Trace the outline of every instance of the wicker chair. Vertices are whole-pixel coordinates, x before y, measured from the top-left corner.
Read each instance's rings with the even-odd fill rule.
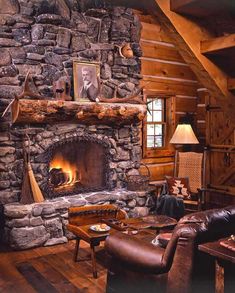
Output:
[[[189,185],[191,194],[191,199],[184,199],[185,209],[189,211],[201,210],[205,202],[205,182],[206,176],[205,178],[206,162],[206,149],[204,153],[188,152],[176,152],[175,158],[174,173],[174,177],[188,177],[189,181]]]
[[[166,215],[174,218],[178,220],[187,212],[199,211],[203,209],[203,206],[205,202],[205,180],[206,158],[206,149],[204,153],[188,152],[180,152],[176,151],[174,169],[174,177],[172,181],[176,178],[188,178],[189,185],[190,191],[190,198],[182,198],[183,195],[180,191],[177,196],[171,195],[172,190],[171,190],[169,181],[171,180],[171,176],[166,176],[167,178],[165,182],[160,185],[162,185],[160,194],[158,195],[156,210],[157,214]],[[177,186],[173,186],[176,188],[176,194],[178,193]]]

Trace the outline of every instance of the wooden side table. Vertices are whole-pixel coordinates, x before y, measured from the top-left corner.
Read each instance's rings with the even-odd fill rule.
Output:
[[[74,255],[74,261],[76,262],[78,259],[78,255],[80,240],[82,240],[90,244],[91,252],[91,256],[93,272],[93,277],[97,279],[97,273],[95,253],[95,247],[99,245],[102,240],[103,242],[110,232],[95,232],[90,229],[92,225],[97,224],[101,224],[103,219],[115,218],[118,219],[125,219],[127,216],[126,212],[113,205],[98,205],[78,207],[73,207],[69,208],[69,223],[66,228],[76,236],[76,243]]]
[[[226,239],[221,239],[217,241],[200,244],[198,247],[199,251],[201,251],[210,255],[215,259],[215,292],[218,293],[225,293],[224,278],[226,264],[230,263],[235,264],[235,252],[231,250],[220,245],[220,242]]]

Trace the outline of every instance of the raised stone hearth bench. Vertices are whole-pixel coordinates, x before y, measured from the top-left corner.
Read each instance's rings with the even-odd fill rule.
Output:
[[[26,205],[22,205],[18,203],[6,204],[4,208],[5,220],[5,239],[11,248],[19,250],[42,246],[48,246],[58,244],[65,243],[70,239],[74,238],[73,234],[66,230],[66,226],[68,222],[68,208],[74,206],[80,206],[96,204],[105,204],[113,203],[124,209],[132,217],[145,216],[149,214],[149,210],[154,207],[154,200],[150,192],[140,191],[128,191],[124,189],[116,189],[112,191],[93,192],[70,196],[57,198],[51,200],[47,200],[41,203],[35,203]]]

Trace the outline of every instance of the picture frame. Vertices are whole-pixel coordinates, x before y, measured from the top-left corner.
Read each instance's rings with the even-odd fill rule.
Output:
[[[91,101],[95,102],[98,95],[99,94],[98,79],[100,76],[100,64],[96,62],[88,62],[76,60],[74,60],[73,63],[73,70],[74,92],[74,101],[87,102]]]

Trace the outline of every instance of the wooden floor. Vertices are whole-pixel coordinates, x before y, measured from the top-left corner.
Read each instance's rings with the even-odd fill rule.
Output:
[[[75,245],[75,241],[70,241],[66,244],[49,247],[43,247],[30,250],[20,251],[7,251],[3,247],[0,251],[0,292],[8,293],[9,292],[16,293],[20,292],[27,293],[40,292],[45,293],[64,292],[81,292],[98,293],[105,292],[106,279],[105,254],[103,247],[99,247],[97,250],[97,259],[98,279],[93,279],[92,272],[91,261],[87,260],[74,263],[73,258],[73,254]],[[81,241],[79,255],[84,258],[88,258],[90,254],[89,246],[85,242]]]

